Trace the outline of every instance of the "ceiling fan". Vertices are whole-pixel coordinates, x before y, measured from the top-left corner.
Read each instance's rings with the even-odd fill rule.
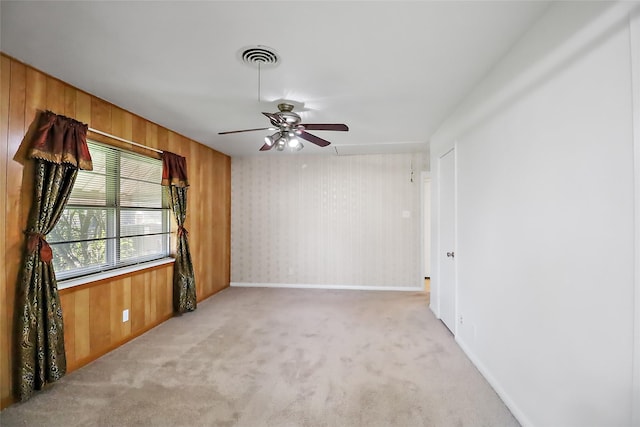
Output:
[[[234,131],[220,132],[219,135],[264,130],[276,130],[275,134],[265,137],[265,143],[260,149],[260,151],[268,151],[275,147],[277,151],[283,151],[286,147],[296,152],[304,147],[298,137],[306,140],[321,147],[329,146],[331,142],[306,132],[311,130],[348,131],[348,126],[344,124],[309,124],[301,123],[301,117],[292,111],[294,106],[286,103],[282,103],[278,105],[279,112],[273,113],[262,112],[270,121],[273,127],[240,130]]]

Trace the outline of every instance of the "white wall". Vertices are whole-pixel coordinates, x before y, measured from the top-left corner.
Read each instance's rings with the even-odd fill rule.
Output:
[[[420,252],[420,171],[426,162],[426,156],[417,154],[337,156],[289,155],[283,152],[265,156],[232,159],[232,192],[231,277],[232,285],[253,284],[334,286],[338,287],[409,288],[422,288]],[[412,165],[414,182],[410,182]],[[411,216],[403,219],[403,212]]]
[[[436,158],[455,145],[457,155],[457,308],[465,323],[458,324],[456,339],[524,426],[629,426],[632,422],[634,319],[634,264],[638,255],[634,255],[634,197],[640,197],[634,186],[634,150],[633,117],[640,114],[632,103],[632,88],[630,15],[639,3],[556,2],[444,124],[431,142],[434,193],[438,190]],[[433,254],[432,300],[438,299],[438,254]],[[438,234],[437,201],[434,197],[434,243]]]

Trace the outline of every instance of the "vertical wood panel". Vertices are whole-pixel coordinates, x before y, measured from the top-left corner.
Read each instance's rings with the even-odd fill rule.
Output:
[[[147,299],[146,294],[146,290],[144,282],[144,275],[136,275],[131,278],[131,310],[130,315],[132,332],[135,333],[143,329],[145,325],[145,307]]]
[[[156,288],[154,279],[156,275],[156,270],[145,274],[145,291],[147,298],[147,303],[145,306],[145,326],[150,324],[155,321],[156,308]]]
[[[138,116],[133,115],[132,120],[132,141],[142,144],[146,144],[146,121]]]
[[[132,330],[131,325],[132,325],[131,320],[131,279],[132,278],[128,277],[122,280],[123,284],[123,309],[129,309],[129,321],[121,324],[121,328],[120,332],[122,337],[127,337],[131,335]]]
[[[210,203],[207,207],[210,212],[210,218],[208,226],[216,238],[212,241],[216,242],[212,246],[209,253],[212,276],[211,285],[209,291],[209,295],[217,285],[216,274],[212,272],[218,271],[218,275],[220,268],[219,258],[221,253],[220,242],[220,236],[223,231],[220,227],[219,213],[220,211],[220,203]],[[221,185],[220,180],[220,173],[218,170],[217,160],[214,156],[210,156],[209,161],[216,165],[216,167],[212,168],[210,174],[205,178],[209,180],[210,190],[213,194],[217,194]]]
[[[201,242],[204,238],[203,233],[206,231],[199,227],[199,220],[195,214],[195,207],[205,201],[196,196],[201,192],[202,187],[201,182],[203,170],[207,167],[200,167],[200,162],[196,161],[200,158],[200,150],[198,145],[189,143],[188,147],[189,151],[186,155],[187,159],[187,170],[190,186],[187,192],[187,212],[185,225],[187,229],[197,230],[197,232],[189,234],[188,238],[193,260],[197,259],[202,260],[201,255]],[[201,299],[203,295],[204,285],[204,279],[202,273],[203,264],[207,264],[210,262],[197,262],[193,261],[193,265],[195,277],[197,299]]]
[[[215,260],[216,271],[214,275],[215,279],[215,285],[211,292],[216,292],[222,289],[228,285],[230,277],[230,266],[229,262],[230,252],[230,201],[225,200],[230,197],[230,159],[217,153],[213,153],[213,158],[212,163],[216,164],[213,180],[217,185],[215,191],[218,196],[212,208],[215,218],[214,222],[216,231],[215,238],[216,245]]]
[[[69,86],[65,85],[64,88],[64,115],[68,117],[75,118],[77,121],[76,106],[76,93],[77,91],[73,88]]]
[[[33,69],[29,68],[27,70],[27,86],[25,116],[26,121],[30,122],[34,120],[39,109],[44,109],[42,107],[47,105],[47,79],[45,75]]]
[[[198,227],[205,230],[204,238],[206,242],[211,242],[212,253],[215,247],[219,245],[216,242],[220,240],[215,235],[220,232],[213,225],[208,223],[202,215],[197,215],[196,218],[199,222]],[[212,258],[210,262],[206,263],[206,270],[203,274],[206,281],[205,285],[206,287],[204,295],[211,295],[215,286],[215,270],[218,268],[216,260]],[[215,175],[216,167],[203,168],[205,173],[201,180],[202,189],[201,194],[210,185],[215,181]],[[215,212],[215,202],[219,198],[210,196],[205,199],[203,208],[208,212]],[[201,154],[206,160],[206,164],[214,165],[214,153],[210,150],[205,149]],[[206,245],[201,245],[200,252],[200,259],[204,259],[207,255],[208,250],[205,250]]]
[[[223,203],[215,203],[209,206],[211,210],[211,221],[210,225],[215,237],[212,237],[216,243],[213,246],[211,252],[211,265],[215,272],[213,282],[209,294],[213,293],[220,283],[218,277],[222,274],[222,264],[221,259],[223,255],[223,250],[222,243],[225,230],[222,223],[222,217],[221,213],[224,209]],[[222,194],[222,174],[219,168],[219,160],[213,156],[211,161],[218,166],[212,172],[210,179],[213,186],[212,191],[216,194]]]
[[[158,127],[155,123],[147,122],[146,125],[146,145],[151,148],[158,148]]]
[[[46,104],[47,108],[57,114],[64,114],[65,104],[65,91],[64,84],[58,80],[51,77],[47,77],[46,81],[47,93]]]
[[[13,362],[13,355],[11,349],[14,342],[14,328],[7,326],[13,324],[15,297],[15,291],[20,263],[20,256],[23,243],[22,229],[24,229],[24,223],[21,217],[21,205],[22,177],[23,167],[13,159],[23,138],[25,125],[26,66],[11,61],[9,75],[10,79],[9,98],[6,181],[6,200],[5,222],[14,226],[6,228],[5,264],[6,276],[5,298],[7,303],[5,341],[8,350],[2,356],[2,376],[7,379],[2,382],[2,391],[3,397],[11,395],[12,383],[11,367]]]
[[[62,311],[63,311],[64,327],[64,339],[67,362],[69,365],[74,363],[76,359],[75,350],[75,326],[76,322],[75,315],[75,293],[68,293],[60,296]]]
[[[225,156],[223,161],[225,165],[225,192],[223,196],[223,200],[219,200],[220,203],[224,203],[226,207],[226,211],[225,215],[226,219],[225,223],[226,237],[224,245],[225,245],[225,249],[224,270],[226,273],[222,279],[223,283],[219,289],[230,285],[231,267],[230,263],[231,261],[231,163],[232,161],[230,157]]]
[[[7,151],[8,135],[9,105],[9,95],[0,97],[0,164],[3,168],[0,172],[0,253],[4,259],[5,249],[5,232],[6,224],[5,220],[6,204],[6,182],[7,176],[5,166],[8,161]],[[3,56],[0,59],[0,92],[4,94],[8,94],[10,90],[10,60]],[[4,297],[6,278],[6,273],[3,268],[3,272],[0,275],[0,295]],[[3,306],[0,310],[4,310],[4,303]],[[3,297],[0,301],[4,301]]]
[[[151,322],[151,303],[152,305],[151,296],[151,284],[149,278],[148,280],[145,274],[143,277],[143,284],[145,297],[144,304],[144,324],[145,326]]]
[[[109,301],[110,303],[110,326],[109,345],[113,344],[122,340],[122,312],[125,308],[124,303],[125,298],[124,295],[124,284],[123,280],[117,280],[110,285],[111,293]]]
[[[178,136],[177,134],[171,131],[168,132],[167,145],[167,150],[174,153],[179,154],[179,149],[180,149],[179,145]]]
[[[73,291],[75,307],[74,311],[75,315],[75,345],[74,349],[75,353],[75,357],[74,362],[89,357],[91,352],[90,343],[91,345],[90,310],[90,293],[89,289],[82,289],[74,292]]]
[[[157,148],[161,150],[168,150],[170,151],[168,147],[169,147],[168,140],[169,132],[167,129],[163,128],[159,128],[157,132]]]
[[[215,172],[211,178],[214,193],[220,196],[211,207],[211,226],[215,232],[215,241],[216,243],[212,249],[212,263],[215,267],[216,271],[212,293],[221,289],[225,286],[228,271],[227,252],[227,242],[229,234],[228,221],[228,204],[218,201],[227,194],[226,188],[227,182],[228,166],[224,158],[213,154],[212,163],[216,164]]]
[[[129,112],[123,110],[121,118],[122,122],[121,129],[121,133],[117,133],[121,138],[132,140],[133,138],[133,115]]]
[[[220,233],[218,226],[218,221],[216,217],[216,209],[215,198],[211,197],[206,201],[206,211],[199,212],[199,218],[205,218],[201,215],[206,215],[209,219],[207,239],[215,239]],[[216,270],[218,270],[218,255],[221,251],[221,247],[212,247],[208,254],[209,258],[208,269],[206,275],[209,281],[205,296],[211,295],[216,285]],[[212,193],[218,192],[218,175],[216,172],[217,167],[213,166],[206,171],[206,175],[200,178],[210,186],[209,189]],[[208,153],[207,162],[214,162],[215,160],[211,153]],[[198,225],[202,226],[205,225],[201,223]],[[216,163],[209,163],[213,165]]]
[[[90,126],[93,128],[103,132],[110,133],[112,132],[111,127],[111,109],[109,104],[97,98],[91,97],[91,113]]]
[[[112,133],[121,137],[124,138],[124,136],[120,136],[126,132],[125,127],[126,125],[124,119],[124,110],[116,107],[111,107],[111,117],[110,115],[111,122],[110,126],[111,128],[111,133]]]
[[[0,100],[0,160],[2,167],[0,174],[0,249],[1,261],[5,261],[7,235],[6,228],[7,184],[7,171],[5,167],[9,161],[8,152],[9,102],[11,66],[9,59],[2,56],[0,64],[0,90],[3,95]],[[10,395],[11,383],[9,379],[11,375],[10,363],[11,343],[11,319],[13,303],[7,300],[7,287],[11,281],[7,276],[8,272],[4,267],[0,273],[0,378],[7,378],[0,383],[0,396],[4,399]]]
[[[76,119],[81,122],[87,124],[91,125],[91,96],[82,91],[76,90]]]
[[[162,318],[165,314],[166,299],[165,284],[165,276],[164,271],[160,270],[155,271],[154,281],[156,289],[156,318]]]
[[[168,268],[164,270],[164,287],[166,295],[166,299],[165,314],[169,314],[173,312],[173,265],[172,268]]]
[[[110,334],[111,336],[111,312],[110,308],[111,286],[97,286],[89,289],[89,301],[90,349],[92,353],[100,353],[111,344]]]

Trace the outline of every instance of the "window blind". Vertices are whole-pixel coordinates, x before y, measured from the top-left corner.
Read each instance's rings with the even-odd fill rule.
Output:
[[[91,142],[88,142],[94,165],[94,171],[79,171],[68,203],[58,223],[47,239],[53,250],[56,275],[61,280],[167,257],[169,253],[169,212],[165,193],[161,185],[162,161]]]

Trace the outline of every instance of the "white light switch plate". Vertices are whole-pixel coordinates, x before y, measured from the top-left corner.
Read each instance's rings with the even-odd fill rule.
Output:
[[[122,321],[123,323],[128,321],[129,319],[129,311],[128,309],[124,309],[122,313]]]

